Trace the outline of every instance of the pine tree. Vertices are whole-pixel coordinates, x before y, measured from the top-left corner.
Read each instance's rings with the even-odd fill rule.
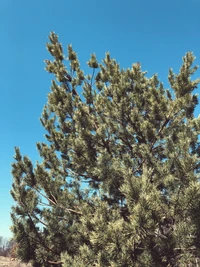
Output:
[[[200,131],[200,117],[194,118],[194,110],[199,101],[194,91],[200,81],[190,79],[197,69],[193,64],[195,57],[190,51],[183,58],[183,63],[177,75],[170,68],[168,78],[171,89],[166,89],[155,74],[149,79],[139,63],[133,64],[131,68],[121,69],[118,63],[107,53],[101,64],[93,53],[87,63],[92,73],[86,76],[81,69],[77,54],[72,47],[68,45],[68,58],[64,56],[63,49],[56,33],[51,33],[46,47],[53,58],[46,61],[46,70],[55,76],[41,118],[41,122],[46,131],[47,143],[36,143],[41,159],[34,167],[29,157],[21,155],[19,148],[15,148],[15,161],[12,165],[13,183],[11,193],[16,203],[12,208],[13,232],[15,240],[18,244],[18,256],[25,262],[32,262],[33,266],[49,266],[53,265],[69,267],[102,266],[118,267],[141,266],[195,266],[200,256],[200,188],[199,180],[200,160],[200,146],[198,138]]]

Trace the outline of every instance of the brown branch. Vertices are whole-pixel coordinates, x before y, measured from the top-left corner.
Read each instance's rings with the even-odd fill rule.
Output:
[[[43,194],[37,189],[35,187],[35,190],[50,202],[56,206],[57,206],[67,211],[70,211],[77,214],[82,215],[82,213],[69,208],[67,208],[61,205],[57,205],[59,204],[55,202]],[[52,194],[51,192],[52,197],[56,200],[55,198]]]
[[[61,261],[58,262],[54,262],[54,261],[47,260],[47,262],[53,265],[57,265],[65,263]]]
[[[56,204],[58,203],[56,198],[55,197],[52,193],[50,193],[54,200]]]
[[[32,214],[33,217],[43,225],[47,227],[49,226],[46,224],[37,217],[36,215]]]
[[[62,208],[66,210],[67,211],[69,211],[80,215],[84,215],[83,214],[82,212],[79,212],[69,208],[67,208],[60,206]]]
[[[32,225],[33,225],[34,231],[38,239],[37,242],[38,240],[40,245],[41,244],[46,250],[50,251],[56,255],[58,255],[55,251],[50,248],[45,244],[43,239],[41,237],[36,229],[35,225],[32,219],[30,213],[29,215],[29,211],[28,214],[27,214],[30,220]]]
[[[139,171],[143,164],[146,160],[147,159],[143,159],[141,163],[140,163],[138,167],[134,172],[133,170],[133,174],[134,174]]]
[[[45,195],[41,193],[38,189],[34,187],[35,190],[43,197],[53,204],[56,205],[56,203]]]

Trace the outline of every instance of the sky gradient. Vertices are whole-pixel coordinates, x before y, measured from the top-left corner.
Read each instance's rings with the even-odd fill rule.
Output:
[[[140,62],[144,71],[148,71],[148,77],[156,73],[167,88],[168,70],[171,66],[176,73],[179,69],[184,55],[188,51],[194,52],[196,58],[196,64],[200,65],[200,0],[170,0],[166,1],[154,0],[100,0],[73,0],[69,1],[63,0],[36,0],[32,1],[22,0],[0,0],[0,53],[1,57],[0,88],[1,95],[0,102],[0,120],[1,124],[0,139],[0,212],[1,216],[0,225],[0,236],[9,237],[13,236],[9,229],[11,224],[10,215],[11,207],[14,203],[10,195],[12,182],[11,167],[14,151],[14,146],[19,146],[23,155],[28,155],[35,163],[38,158],[36,147],[36,142],[43,141],[45,132],[40,123],[39,118],[49,93],[52,76],[44,71],[44,60],[50,58],[45,46],[50,32],[54,31],[58,34],[66,53],[66,46],[71,43],[78,54],[82,70],[88,70],[86,65],[91,53],[95,52],[98,60],[101,61],[107,51],[119,62],[122,68],[131,67],[132,63]],[[193,78],[200,77],[199,69]],[[195,112],[196,117],[200,110],[199,105]]]

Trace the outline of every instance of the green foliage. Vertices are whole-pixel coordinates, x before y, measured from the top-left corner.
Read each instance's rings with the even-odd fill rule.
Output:
[[[26,262],[32,262],[33,266],[47,266],[56,265],[80,267],[91,266],[113,267],[144,266],[194,266],[200,257],[200,186],[199,181],[200,153],[198,137],[200,132],[200,117],[194,118],[194,110],[198,102],[197,95],[193,93],[200,80],[191,80],[191,75],[195,73],[197,66],[193,67],[194,57],[190,51],[183,58],[183,62],[178,75],[169,70],[170,89],[165,89],[156,74],[148,78],[138,62],[129,69],[121,69],[118,63],[107,53],[101,64],[97,60],[95,54],[91,55],[87,65],[92,69],[90,75],[85,75],[81,69],[77,54],[72,47],[68,45],[68,58],[64,56],[62,47],[55,33],[51,33],[46,47],[54,59],[45,61],[47,71],[54,74],[56,80],[52,80],[51,91],[41,117],[41,122],[46,131],[47,143],[36,143],[42,161],[34,166],[27,156],[22,157],[20,150],[16,148],[15,161],[12,165],[13,185],[11,193],[16,203],[12,210],[14,240],[19,244],[18,249],[19,257]]]

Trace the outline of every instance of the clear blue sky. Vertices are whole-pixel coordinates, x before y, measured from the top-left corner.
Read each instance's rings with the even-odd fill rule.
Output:
[[[32,1],[22,0],[0,0],[0,90],[1,94],[0,103],[0,120],[1,124],[0,137],[0,213],[1,217],[0,224],[0,236],[10,237],[10,209],[13,202],[9,192],[11,188],[12,180],[10,164],[13,160],[14,146],[20,146],[22,153],[29,156],[35,162],[38,158],[35,142],[43,140],[44,131],[39,121],[39,117],[46,102],[52,76],[44,71],[44,59],[49,58],[45,45],[49,32],[54,31],[58,34],[63,45],[71,44],[78,53],[82,68],[86,68],[86,62],[94,51],[100,61],[103,57],[106,51],[110,51],[112,57],[116,58],[123,68],[130,67],[133,62],[141,62],[142,69],[148,71],[148,77],[156,72],[167,87],[168,68],[172,66],[175,71],[179,70],[182,57],[188,51],[193,51],[197,58],[196,63],[200,65],[200,0],[170,0],[166,1],[154,0],[84,0],[56,0],[36,0]],[[195,115],[198,115],[200,109],[198,108]],[[196,76],[200,76],[199,70]]]

